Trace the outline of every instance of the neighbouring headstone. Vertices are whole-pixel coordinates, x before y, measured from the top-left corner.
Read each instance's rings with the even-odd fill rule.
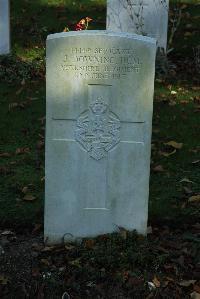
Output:
[[[130,34],[114,33],[103,31],[83,31],[54,34],[47,37],[47,103],[46,126],[46,172],[45,179],[46,183],[45,200],[45,239],[48,244],[58,243],[67,240],[85,237],[90,237],[115,231],[120,227],[131,230],[135,229],[140,233],[145,234],[147,225],[149,180],[151,137],[156,41],[150,38]]]
[[[3,54],[8,54],[10,51],[10,30],[9,11],[9,0],[0,0],[0,55]]]
[[[157,39],[158,47],[164,49],[166,52],[167,42],[168,20],[169,0],[107,0],[107,29],[118,32],[127,32],[150,36]]]

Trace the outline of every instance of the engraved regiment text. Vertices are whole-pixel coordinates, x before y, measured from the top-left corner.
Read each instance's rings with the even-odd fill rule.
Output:
[[[125,78],[128,73],[139,73],[142,65],[140,58],[136,54],[134,49],[127,48],[69,48],[63,59],[61,66],[62,70],[67,72],[71,76],[75,78],[90,79],[118,79]]]

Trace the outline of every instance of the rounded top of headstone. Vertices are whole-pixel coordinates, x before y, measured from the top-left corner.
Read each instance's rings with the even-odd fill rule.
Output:
[[[109,37],[125,37],[127,38],[145,42],[150,43],[154,45],[156,45],[156,39],[149,37],[131,33],[123,32],[115,32],[107,30],[84,30],[82,31],[73,31],[57,33],[48,35],[47,38],[47,40],[70,37],[80,36],[84,35],[85,36],[105,36],[109,35]]]

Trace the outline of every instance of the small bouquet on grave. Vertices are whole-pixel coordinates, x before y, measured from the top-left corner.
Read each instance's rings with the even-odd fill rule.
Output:
[[[75,26],[75,31],[79,31],[86,30],[88,29],[89,23],[90,21],[91,23],[92,19],[93,18],[88,17],[81,19]],[[67,32],[70,31],[68,27],[65,27],[63,31],[63,32]]]
[[[87,30],[89,25],[89,22],[93,21],[92,20],[91,18],[87,17],[82,19],[76,24],[75,29],[76,31]]]

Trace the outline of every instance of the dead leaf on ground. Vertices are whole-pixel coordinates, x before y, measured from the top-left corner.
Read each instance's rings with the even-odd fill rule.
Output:
[[[33,201],[37,198],[36,197],[30,194],[28,194],[24,196],[23,200],[26,201]]]
[[[193,183],[193,184],[195,183],[187,178],[182,178],[184,179],[180,180],[181,184],[183,182],[189,183]]]
[[[4,236],[14,235],[14,233],[12,231],[6,230],[2,232],[1,235]]]
[[[28,191],[28,187],[26,186],[22,188],[22,193],[26,194]]]
[[[65,245],[65,249],[67,250],[71,250],[75,248],[76,247],[70,244],[66,244],[68,245]]]
[[[47,246],[45,247],[40,251],[44,252],[48,252],[53,250],[57,247],[53,246]]]
[[[127,239],[127,230],[125,228],[121,227],[118,226],[119,231],[119,235],[125,240]]]
[[[160,283],[160,282],[156,276],[154,276],[153,282],[157,289],[158,288],[159,288],[161,284]]]
[[[180,103],[181,104],[185,105],[189,103],[189,101],[185,100],[181,100]]]
[[[195,284],[196,280],[183,280],[184,281],[180,281],[178,284],[181,286],[188,287]]]
[[[95,243],[96,242],[92,239],[89,239],[85,241],[85,247],[88,249],[92,249],[94,247]]]
[[[191,163],[193,164],[198,164],[200,161],[200,160],[196,160]]]
[[[28,97],[26,98],[30,101],[34,101],[40,99],[37,97]]]
[[[39,268],[33,268],[32,271],[32,276],[35,277],[39,277],[40,275],[40,273]]]
[[[50,266],[50,262],[46,259],[41,259],[40,262],[46,266]]]
[[[81,258],[78,258],[74,260],[69,262],[69,264],[80,268],[81,267],[80,262]]]
[[[187,37],[194,35],[191,33],[193,32],[186,31],[188,32],[185,32],[184,36]]]
[[[172,140],[173,141],[170,141],[166,143],[164,143],[164,144],[172,147],[176,149],[181,149],[183,147],[183,143],[178,143]]]
[[[66,26],[63,30],[63,32],[68,32],[69,30],[68,26],[67,28]]]
[[[22,148],[17,148],[16,151],[17,156],[19,154],[30,153],[30,148],[26,147]]]
[[[195,291],[190,294],[191,299],[200,299],[200,294]]]
[[[200,193],[199,195],[195,195],[190,197],[188,200],[188,202],[192,203],[196,203],[200,202]]]
[[[194,291],[195,291],[200,294],[200,286],[198,285],[194,285],[193,287]]]
[[[160,151],[160,153],[159,151],[160,155],[162,155],[166,157],[168,157],[176,153],[176,149],[172,150],[174,151],[167,153],[169,152],[164,152]]]
[[[155,172],[164,172],[165,171],[162,165],[158,165],[154,167],[153,170]]]

